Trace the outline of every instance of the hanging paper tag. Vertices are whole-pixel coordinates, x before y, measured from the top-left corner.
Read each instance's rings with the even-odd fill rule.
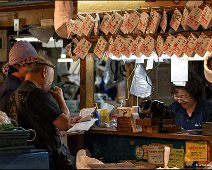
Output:
[[[170,23],[170,25],[176,32],[179,27],[182,19],[182,15],[180,11],[177,9],[174,11],[174,15],[173,13]]]
[[[111,18],[108,24],[108,31],[112,34],[116,34],[116,33],[120,27],[122,23],[122,16],[116,12],[111,16]]]
[[[91,32],[94,26],[94,24],[95,22],[93,17],[89,14],[87,15],[86,15],[85,19],[83,21],[81,28],[81,33],[85,35],[86,36],[88,36]]]
[[[138,35],[134,41],[133,40],[132,50],[131,50],[133,54],[137,57],[141,57],[141,47],[143,43],[144,39],[143,37],[142,39],[142,37]]]
[[[157,38],[156,45],[156,52],[159,57],[163,54],[164,44],[164,38],[163,40],[162,36],[159,35]]]
[[[78,19],[74,20],[76,21],[72,20],[74,22],[72,32],[77,35],[79,36],[83,36],[82,35],[81,31],[82,21]]]
[[[205,35],[200,35],[195,44],[194,48],[194,52],[198,54],[199,56],[203,57],[207,50],[207,47],[210,41],[210,38]]]
[[[198,21],[203,27],[203,28],[207,29],[208,28],[210,23],[211,23],[212,17],[212,9],[208,6],[206,5],[199,18]]]
[[[183,49],[187,43],[187,38],[183,37],[185,36],[180,35],[175,39],[174,43],[174,47],[172,49],[173,53],[178,57],[182,57],[181,56],[183,52]]]
[[[197,39],[197,37],[192,34],[190,34],[187,40],[187,44],[185,46],[183,50],[185,54],[189,57],[192,57],[193,55],[195,43]]]
[[[156,32],[157,32],[158,27],[161,19],[161,14],[154,10],[150,12],[150,16],[151,18],[148,28],[147,33],[152,33],[152,34]]]
[[[127,27],[128,33],[132,33],[138,24],[139,21],[139,17],[137,13],[136,12],[132,12],[134,13],[131,13],[127,20]]]
[[[111,36],[109,40],[108,50],[107,48],[106,52],[107,56],[110,56],[113,43],[114,43],[114,40],[112,36]]]
[[[94,33],[95,35],[99,35],[99,30],[100,22],[100,18],[98,13],[96,13],[96,15],[94,27]]]
[[[137,28],[143,33],[145,33],[149,22],[150,17],[149,19],[150,16],[145,12],[142,12],[139,19],[139,24],[138,22]]]
[[[212,38],[211,38],[209,43],[207,49],[209,52],[212,52]]]
[[[127,25],[128,17],[131,15],[129,13],[125,13],[123,17],[122,18],[123,21],[121,25],[120,29],[124,34],[128,34]]]
[[[184,8],[183,15],[182,17],[181,24],[184,30],[187,30],[188,29],[187,25],[187,21],[189,13],[188,9],[186,8]]]
[[[186,7],[189,8],[191,10],[196,7],[198,7],[204,2],[202,1],[197,1],[189,0],[188,2],[187,0]]]
[[[108,44],[108,43],[101,35],[100,38],[99,38],[94,50],[94,52],[98,58],[102,58],[103,54],[104,55],[106,48]]]
[[[202,10],[201,9],[197,7],[198,8],[193,8],[191,12],[188,16],[187,23],[188,26],[194,30],[197,30],[200,25],[200,23],[198,21],[200,16],[202,12]]]
[[[141,50],[142,54],[143,54],[147,57],[149,57],[154,50],[155,46],[155,39],[152,37],[148,35],[148,37],[147,35],[144,41],[141,46]]]
[[[92,43],[91,43],[84,38],[83,37],[77,45],[73,52],[82,59],[86,58],[85,57],[88,53],[88,52],[92,45]]]
[[[165,10],[163,13],[163,14],[160,24],[160,26],[164,33],[166,31],[167,25],[167,14]]]
[[[175,37],[171,35],[169,35],[166,39],[166,41],[164,45],[164,51],[167,55],[171,57],[172,55],[172,49],[174,44],[173,44]]]
[[[108,14],[105,14],[103,18],[100,26],[100,30],[107,35],[108,33],[108,24],[111,18],[112,17]]]
[[[122,38],[123,43],[121,47],[120,52],[125,56],[129,58],[131,56],[132,52],[131,53],[133,39],[130,37],[126,37],[128,38]]]
[[[120,48],[123,44],[122,37],[119,35],[117,35],[116,40],[115,38],[114,42],[111,47],[111,53],[117,57],[121,57],[119,56],[121,55]]]

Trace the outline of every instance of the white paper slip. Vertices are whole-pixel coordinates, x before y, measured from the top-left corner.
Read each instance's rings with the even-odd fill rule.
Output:
[[[77,123],[66,132],[80,131],[88,131],[93,124],[94,124],[96,120],[99,120],[95,118],[94,118],[89,121],[81,122]]]

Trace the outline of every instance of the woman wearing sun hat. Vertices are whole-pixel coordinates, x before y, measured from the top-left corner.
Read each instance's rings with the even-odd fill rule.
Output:
[[[17,41],[11,49],[9,53],[9,61],[3,68],[3,73],[7,75],[7,77],[3,83],[0,88],[0,110],[5,112],[7,107],[7,103],[11,94],[18,88],[24,79],[26,74],[26,69],[25,64],[23,64],[24,61],[29,60],[33,57],[33,58],[37,56],[38,55],[36,50],[35,49],[29,42],[25,41]]]

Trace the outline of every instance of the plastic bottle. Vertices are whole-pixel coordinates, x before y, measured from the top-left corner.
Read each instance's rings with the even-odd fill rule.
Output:
[[[113,128],[117,128],[117,115],[115,114],[113,115],[112,116],[112,117],[110,121],[110,127]]]

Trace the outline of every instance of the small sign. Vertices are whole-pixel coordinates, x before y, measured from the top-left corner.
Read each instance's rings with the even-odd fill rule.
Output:
[[[207,141],[194,141],[196,142],[187,141],[186,144],[186,153],[185,160],[186,162],[199,161],[207,161]]]
[[[184,168],[184,149],[179,149],[171,148],[170,153],[168,165],[168,167],[171,167]]]
[[[163,165],[164,161],[164,147],[163,145],[157,146],[149,145],[148,150],[148,162],[152,164],[161,165]]]

